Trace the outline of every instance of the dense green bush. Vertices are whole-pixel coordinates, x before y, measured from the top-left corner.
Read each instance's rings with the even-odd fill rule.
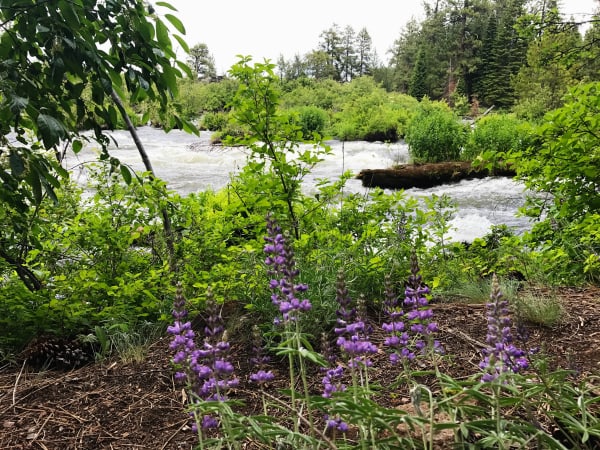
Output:
[[[318,133],[319,135],[323,135],[329,120],[327,112],[323,109],[315,106],[304,106],[291,111],[293,115],[293,121],[297,122],[305,139],[312,139],[314,133]]]
[[[409,114],[404,106],[405,102],[400,96],[388,94],[384,89],[376,85],[373,79],[369,77],[360,77],[347,85],[345,94],[337,99],[334,110],[331,134],[340,139],[347,140],[385,141],[390,142],[397,141],[404,132],[403,128]]]
[[[11,345],[21,344],[36,333],[51,333],[69,335],[88,332],[96,326],[109,322],[133,323],[139,320],[155,321],[168,312],[170,307],[170,279],[166,265],[167,256],[160,225],[156,219],[160,206],[167,197],[162,181],[133,177],[129,185],[107,164],[95,169],[89,168],[89,179],[92,184],[90,196],[83,196],[82,190],[66,182],[59,192],[59,204],[46,199],[31,216],[32,230],[30,237],[36,246],[27,253],[26,264],[41,282],[41,288],[28,291],[20,286],[10,268],[0,268],[0,298],[0,326],[11,331]]]
[[[291,109],[304,106],[314,106],[329,111],[333,109],[334,105],[338,100],[346,91],[346,86],[333,80],[329,79],[317,80],[303,78],[296,80],[288,81],[282,84],[282,93],[280,101],[281,108],[286,109]]]
[[[414,162],[425,162],[429,163],[458,160],[467,137],[466,126],[461,123],[458,118],[445,103],[429,101],[425,99],[421,102],[421,106],[412,118],[409,124],[405,138],[409,146],[409,153]]]
[[[204,130],[215,131],[221,131],[227,128],[228,124],[229,118],[228,114],[224,112],[207,112],[202,115],[200,122],[200,129]]]
[[[399,126],[398,121],[390,112],[385,109],[380,109],[371,116],[362,129],[362,138],[367,141],[372,142],[378,141],[387,142],[395,142],[399,139],[398,130]]]
[[[517,151],[526,148],[529,143],[529,133],[525,123],[511,114],[493,114],[484,117],[477,121],[471,133],[470,133],[464,149],[461,155],[462,159],[469,160],[473,160],[480,154],[484,152],[489,152],[493,154],[505,153],[511,151]]]
[[[218,82],[212,83],[194,82],[194,88],[196,92],[197,103],[195,106],[196,116],[204,112],[212,112],[227,111],[238,87],[238,83],[234,79],[226,78]]]
[[[533,250],[537,251],[548,272],[552,272],[557,281],[571,283],[584,277],[597,282],[600,278],[600,236],[598,232],[598,219],[600,215],[600,159],[598,155],[600,140],[597,131],[600,127],[600,82],[574,87],[566,97],[564,106],[547,114],[544,123],[535,129],[535,144],[522,151],[514,152],[514,161],[518,171],[518,177],[529,189],[537,194],[529,197],[523,212],[537,220],[531,231],[525,235],[525,241]]]

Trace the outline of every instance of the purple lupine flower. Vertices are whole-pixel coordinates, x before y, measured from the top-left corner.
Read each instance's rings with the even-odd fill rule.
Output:
[[[391,335],[383,343],[392,350],[390,357],[390,361],[395,364],[402,360],[411,360],[415,358],[416,354],[425,352],[433,334],[438,331],[438,324],[432,321],[433,317],[433,312],[429,306],[426,295],[431,291],[422,281],[416,253],[414,251],[411,255],[411,273],[408,278],[405,289],[405,296],[402,306],[394,294],[390,279],[386,277],[386,298],[384,304],[389,321],[382,324],[382,329]],[[432,348],[438,352],[442,351],[440,343],[434,339]]]
[[[407,325],[410,324],[410,331],[413,337],[413,344],[415,349],[421,352],[425,350],[432,334],[438,331],[438,327],[437,323],[432,321],[433,313],[426,295],[430,293],[429,287],[422,282],[422,278],[419,272],[420,270],[416,254],[414,250],[411,255],[411,274],[408,278],[408,282],[405,290],[404,309]],[[433,340],[433,350],[441,352],[442,350],[440,344],[437,340]]]
[[[328,365],[320,368],[326,375],[322,378],[323,392],[322,396],[329,399],[334,392],[341,392],[346,390],[346,385],[341,382],[344,372],[344,367],[340,364],[336,362],[336,357],[330,341],[326,333],[322,333],[321,342],[321,352]],[[335,369],[331,367],[335,365]]]
[[[183,295],[181,284],[178,282],[176,294],[174,299],[172,315],[174,319],[173,325],[167,327],[167,332],[173,336],[172,340],[169,346],[170,350],[175,351],[172,361],[179,368],[175,374],[175,379],[182,381],[188,379],[189,363],[191,357],[195,349],[195,334],[191,327],[191,321],[185,321],[188,313],[185,307],[186,300]]]
[[[323,392],[322,396],[325,398],[330,398],[334,392],[342,392],[346,390],[347,386],[341,382],[344,372],[344,367],[339,364],[337,364],[335,368],[326,369],[326,374],[322,380],[323,388]]]
[[[518,373],[528,367],[528,362],[525,352],[514,345],[511,332],[511,321],[509,313],[508,302],[503,298],[496,275],[494,274],[492,280],[492,291],[490,297],[491,301],[487,305],[488,317],[487,315],[488,329],[486,340],[488,347],[483,350],[484,358],[479,367],[484,371],[482,378],[482,382],[490,382],[496,380],[502,374],[508,372]]]
[[[275,324],[293,322],[297,320],[299,312],[305,312],[311,309],[311,305],[308,299],[299,298],[308,288],[307,284],[295,283],[295,278],[299,275],[299,271],[295,266],[295,262],[293,250],[288,242],[289,236],[283,233],[270,213],[267,217],[267,235],[265,239],[264,251],[266,255],[265,264],[270,267],[268,273],[272,278],[268,285],[273,291],[271,298],[274,305],[278,307],[282,317],[275,320]]]
[[[333,419],[326,415],[325,417],[326,423],[326,427],[329,431],[334,429],[340,431],[344,433],[348,431],[349,428],[347,423],[343,421],[340,417],[333,418]]]
[[[352,301],[348,294],[346,287],[344,275],[342,271],[337,274],[336,289],[336,300],[339,304],[339,308],[336,312],[337,318],[337,326],[334,331],[338,336],[336,344],[341,351],[343,355],[349,358],[349,366],[354,367],[359,363],[370,367],[371,362],[367,355],[377,353],[377,347],[369,341],[369,337],[372,331],[372,328],[368,321],[367,317],[364,297],[360,297],[357,308],[352,307]]]
[[[238,378],[233,375],[234,367],[228,360],[230,345],[227,340],[227,335],[219,308],[214,298],[212,291],[209,287],[206,294],[206,325],[204,329],[205,335],[203,345],[192,353],[191,362],[200,382],[196,390],[201,399],[208,400],[226,401],[227,397],[227,391],[231,388],[237,386],[239,382]]]
[[[405,324],[402,318],[404,314],[401,304],[393,288],[390,275],[386,275],[384,281],[385,292],[384,307],[384,312],[390,321],[382,323],[382,329],[391,335],[384,340],[384,345],[390,348],[392,351],[389,356],[391,362],[394,364],[398,362],[403,358],[411,359],[414,358],[414,353],[408,351],[409,336],[405,328]]]
[[[233,375],[234,367],[227,359],[230,346],[227,340],[222,317],[209,287],[207,291],[207,317],[204,332],[205,336],[202,346],[197,347],[195,341],[195,334],[191,327],[191,322],[185,321],[187,313],[180,283],[178,283],[174,303],[173,314],[174,320],[173,324],[167,328],[167,333],[174,335],[169,348],[175,352],[172,361],[183,370],[176,371],[175,378],[182,381],[186,379],[192,389],[201,399],[193,401],[207,400],[222,401],[227,400],[227,390],[238,385],[238,379]],[[203,430],[219,427],[219,421],[210,415],[204,415],[200,425]],[[191,430],[198,431],[198,426],[194,423]]]
[[[253,355],[250,359],[251,366],[257,370],[249,375],[249,380],[261,386],[268,382],[273,380],[275,377],[271,370],[265,370],[266,365],[270,359],[267,355],[264,355],[264,348],[262,342],[262,337],[258,326],[254,325],[252,330],[253,342],[252,351]]]
[[[209,415],[205,415],[202,420],[202,429],[206,430],[214,428],[217,428],[219,425],[218,421],[213,417]]]

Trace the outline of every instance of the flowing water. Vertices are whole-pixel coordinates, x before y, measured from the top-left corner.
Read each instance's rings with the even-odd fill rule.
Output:
[[[210,145],[210,133],[203,131],[199,137],[177,130],[166,133],[156,128],[142,127],[138,132],[158,177],[166,181],[169,187],[183,195],[207,189],[217,190],[227,185],[232,174],[238,173],[245,163],[247,154],[243,149]],[[458,211],[452,222],[454,228],[449,237],[454,240],[469,241],[486,233],[493,224],[506,224],[518,233],[528,228],[528,219],[515,215],[525,199],[524,187],[510,178],[489,177],[484,179],[468,180],[427,189],[410,189],[405,192],[409,195],[423,197],[433,194],[446,194],[458,203]],[[332,150],[331,154],[318,164],[304,181],[303,190],[308,194],[316,192],[318,179],[336,180],[346,169],[356,174],[363,169],[386,168],[394,164],[408,161],[408,147],[402,142],[391,144],[359,142],[342,142],[333,140],[328,142]],[[144,170],[139,154],[128,131],[117,131],[110,134],[118,144],[109,146],[110,153],[135,170]],[[70,154],[67,158],[67,167],[73,167],[74,177],[82,180],[85,175],[79,168],[81,162],[94,160],[97,149],[90,143],[77,155]],[[368,189],[363,187],[360,180],[351,179],[345,188],[347,192],[368,194]]]

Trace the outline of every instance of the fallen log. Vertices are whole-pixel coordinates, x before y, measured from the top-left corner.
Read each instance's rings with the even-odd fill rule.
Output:
[[[354,178],[361,179],[363,187],[379,187],[385,189],[429,188],[444,184],[458,182],[464,179],[471,179],[484,178],[490,176],[502,176],[511,177],[515,175],[515,171],[510,168],[495,168],[491,170],[484,168],[473,167],[471,162],[440,162],[442,163],[408,164],[386,169],[364,169]]]

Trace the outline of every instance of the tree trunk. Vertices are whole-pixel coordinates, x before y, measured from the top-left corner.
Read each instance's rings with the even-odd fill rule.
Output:
[[[152,178],[156,178],[156,176],[147,153],[132,122],[131,121],[120,98],[116,92],[112,89],[111,97],[115,103],[121,115],[124,120],[137,148],[146,169],[150,173]],[[170,270],[175,272],[176,266],[174,244],[174,238],[170,218],[166,209],[162,207],[161,212],[163,220],[163,226],[169,259]]]
[[[409,164],[390,169],[364,169],[355,177],[362,180],[362,185],[366,187],[377,187],[388,189],[430,188],[443,184],[455,182],[465,179],[483,178],[489,176],[515,176],[515,171],[510,168],[497,168],[492,171],[485,169],[473,168],[470,162],[442,162],[417,165]]]

